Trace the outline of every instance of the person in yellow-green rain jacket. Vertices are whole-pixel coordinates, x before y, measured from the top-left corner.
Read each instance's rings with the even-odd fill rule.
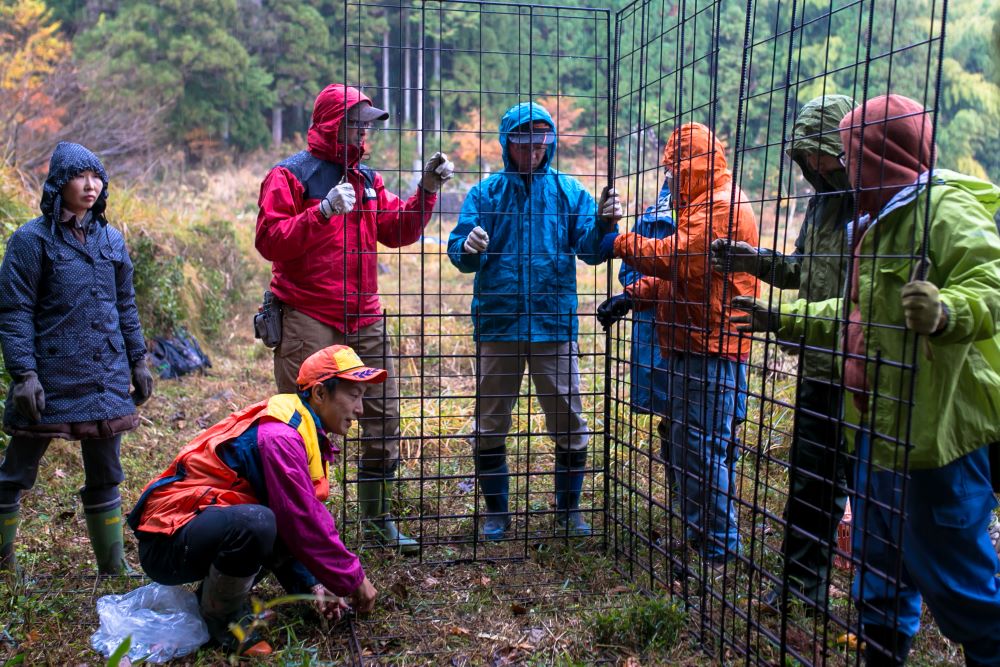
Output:
[[[846,296],[817,302],[798,301],[776,307],[751,299],[734,299],[733,306],[745,309],[745,329],[776,331],[780,338],[833,347],[841,329],[845,354],[845,423],[857,450],[853,544],[855,558],[862,558],[852,589],[859,608],[868,665],[903,665],[918,627],[922,598],[945,637],[963,646],[967,666],[1000,665],[1000,564],[986,528],[997,502],[990,481],[988,445],[1000,440],[1000,239],[994,216],[1000,205],[1000,188],[979,179],[944,169],[931,169],[933,136],[930,115],[919,103],[897,94],[875,98],[845,116],[840,125],[845,164],[863,216],[852,226],[853,267]],[[846,327],[838,326],[844,306],[850,313]]]

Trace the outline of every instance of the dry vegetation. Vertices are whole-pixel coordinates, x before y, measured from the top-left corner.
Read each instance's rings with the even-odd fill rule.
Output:
[[[556,535],[551,518],[552,442],[530,435],[545,428],[535,400],[520,400],[511,439],[514,509],[519,513],[510,542],[483,547],[474,541],[476,503],[468,441],[476,379],[468,314],[471,279],[450,267],[442,244],[454,219],[436,214],[423,245],[382,254],[381,285],[394,344],[401,356],[404,458],[396,508],[407,531],[423,539],[422,559],[406,560],[362,544],[357,526],[350,442],[346,462],[335,473],[342,492],[330,501],[349,546],[358,550],[381,595],[379,609],[370,617],[328,628],[303,605],[283,606],[266,631],[281,651],[271,662],[283,664],[339,664],[348,663],[484,665],[531,664],[714,664],[721,653],[710,626],[723,627],[729,638],[749,637],[747,620],[780,636],[783,619],[763,615],[747,593],[763,590],[757,571],[733,571],[703,587],[705,573],[690,552],[673,553],[661,546],[664,537],[680,531],[667,517],[663,468],[649,457],[658,447],[653,423],[627,411],[627,368],[612,376],[613,435],[628,446],[612,447],[608,467],[621,487],[605,500],[603,475],[597,471],[585,486],[585,507],[612,507],[616,523],[607,527],[609,552],[602,537],[569,540]],[[266,281],[266,265],[251,252],[257,167],[200,177],[194,173],[155,207],[140,191],[115,192],[112,211],[133,240],[147,234],[164,257],[182,257],[188,277],[182,298],[191,321],[197,323],[214,293],[199,269],[219,271],[233,288],[208,349],[215,367],[206,375],[159,383],[156,397],[142,410],[142,428],[126,437],[123,447],[125,507],[132,506],[142,486],[166,465],[183,442],[230,411],[268,395],[272,386],[270,353],[250,338],[249,316]],[[102,664],[87,642],[97,623],[94,602],[100,594],[134,589],[141,579],[95,580],[77,495],[83,477],[76,445],[57,441],[47,453],[36,488],[26,496],[20,553],[27,575],[24,582],[0,582],[0,664]],[[753,364],[769,370],[751,374],[751,398],[738,477],[742,533],[757,568],[779,574],[780,516],[788,480],[783,462],[790,442],[792,390],[794,370],[774,349],[754,352]],[[585,414],[596,431],[603,428],[604,338],[589,315],[580,317]],[[805,658],[844,664],[857,654],[836,642],[836,627],[818,627],[795,607],[787,620],[787,644]],[[944,641],[929,620],[916,646],[915,664],[945,664],[959,659],[956,648]],[[592,313],[607,286],[606,272],[580,265],[580,313]],[[191,660],[192,665],[225,664],[225,655],[206,649]],[[844,593],[837,593],[830,613],[846,619],[854,612]],[[755,640],[762,659],[778,662],[778,652]],[[264,599],[281,594],[272,582],[257,588]],[[834,585],[840,592],[849,589],[848,575],[838,571]],[[603,442],[596,438],[592,465],[601,467]],[[127,537],[127,557],[137,566],[134,539]],[[213,221],[226,221],[225,234],[213,236]],[[688,603],[686,622],[670,601]],[[617,342],[614,354],[627,358],[628,343]],[[589,517],[599,531],[605,528],[600,512]],[[739,655],[726,647],[721,655],[736,661]]]

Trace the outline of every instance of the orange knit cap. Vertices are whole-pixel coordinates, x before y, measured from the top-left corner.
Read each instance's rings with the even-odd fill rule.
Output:
[[[343,378],[352,381],[366,383],[383,383],[387,377],[387,371],[382,369],[366,367],[358,355],[351,347],[343,345],[333,345],[320,350],[308,357],[301,365],[297,379],[297,384],[299,391],[304,391],[333,377]]]

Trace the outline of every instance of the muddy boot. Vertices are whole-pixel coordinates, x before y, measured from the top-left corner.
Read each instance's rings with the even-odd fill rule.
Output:
[[[905,665],[911,646],[912,638],[889,627],[873,625],[864,625],[863,634],[866,639],[865,658],[866,667],[900,667]]]
[[[506,448],[501,448],[479,452],[475,456],[480,491],[483,497],[486,511],[482,513],[481,534],[486,541],[502,540],[511,523],[509,512],[509,470],[506,458]]]
[[[96,558],[99,574],[106,575],[114,575],[123,574],[128,570],[124,557],[124,545],[121,506],[100,512],[89,513],[85,511],[85,519],[90,542]]]
[[[373,541],[385,548],[394,549],[407,556],[420,554],[420,546],[416,540],[407,536],[399,531],[391,515],[389,485],[394,481],[369,473],[359,472],[358,493],[359,504],[365,539]]]
[[[591,526],[587,523],[579,509],[580,500],[584,475],[583,470],[586,460],[586,451],[556,452],[555,486],[556,508],[556,526],[560,532],[573,536],[588,536],[592,534]]]
[[[256,574],[242,577],[225,575],[212,565],[202,584],[200,593],[200,610],[209,632],[211,638],[226,650],[249,656],[264,656],[272,654],[272,647],[255,633],[250,633],[241,643],[229,628],[230,624],[238,624],[250,613],[249,600],[249,593],[255,581]]]
[[[0,513],[0,574],[9,573],[14,573],[16,570],[16,560],[14,548],[19,520],[19,509],[15,509],[5,513]]]

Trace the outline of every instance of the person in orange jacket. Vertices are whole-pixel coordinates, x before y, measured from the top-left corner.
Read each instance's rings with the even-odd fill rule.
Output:
[[[687,524],[687,539],[699,545],[703,558],[718,566],[740,550],[733,502],[735,452],[730,452],[741,365],[749,357],[751,340],[737,334],[726,305],[735,295],[758,295],[758,282],[750,273],[712,273],[708,247],[716,238],[732,238],[757,246],[758,236],[755,217],[742,190],[733,187],[723,145],[704,124],[687,123],[674,130],[665,148],[663,162],[676,208],[677,234],[659,240],[631,234],[608,233],[601,242],[601,255],[606,258],[618,257],[645,276],[599,306],[597,316],[605,329],[632,311],[656,307],[657,332],[664,358],[669,360],[671,375],[667,422],[661,426],[663,460],[669,461],[680,496],[680,510]]]
[[[371,611],[377,595],[357,556],[346,548],[325,502],[329,495],[328,468],[339,451],[327,436],[344,435],[363,414],[362,399],[369,387],[386,382],[387,370],[367,366],[350,346],[332,345],[312,354],[299,367],[295,393],[278,394],[234,413],[195,437],[163,472],[146,486],[128,518],[139,544],[139,557],[144,572],[154,581],[168,586],[201,581],[200,608],[212,638],[226,649],[238,649],[245,655],[268,655],[272,648],[254,634],[239,643],[228,629],[232,623],[239,623],[249,612],[248,596],[262,569],[271,571],[290,594],[314,594],[324,616],[336,619],[346,605],[340,596],[349,598],[359,612]]]

